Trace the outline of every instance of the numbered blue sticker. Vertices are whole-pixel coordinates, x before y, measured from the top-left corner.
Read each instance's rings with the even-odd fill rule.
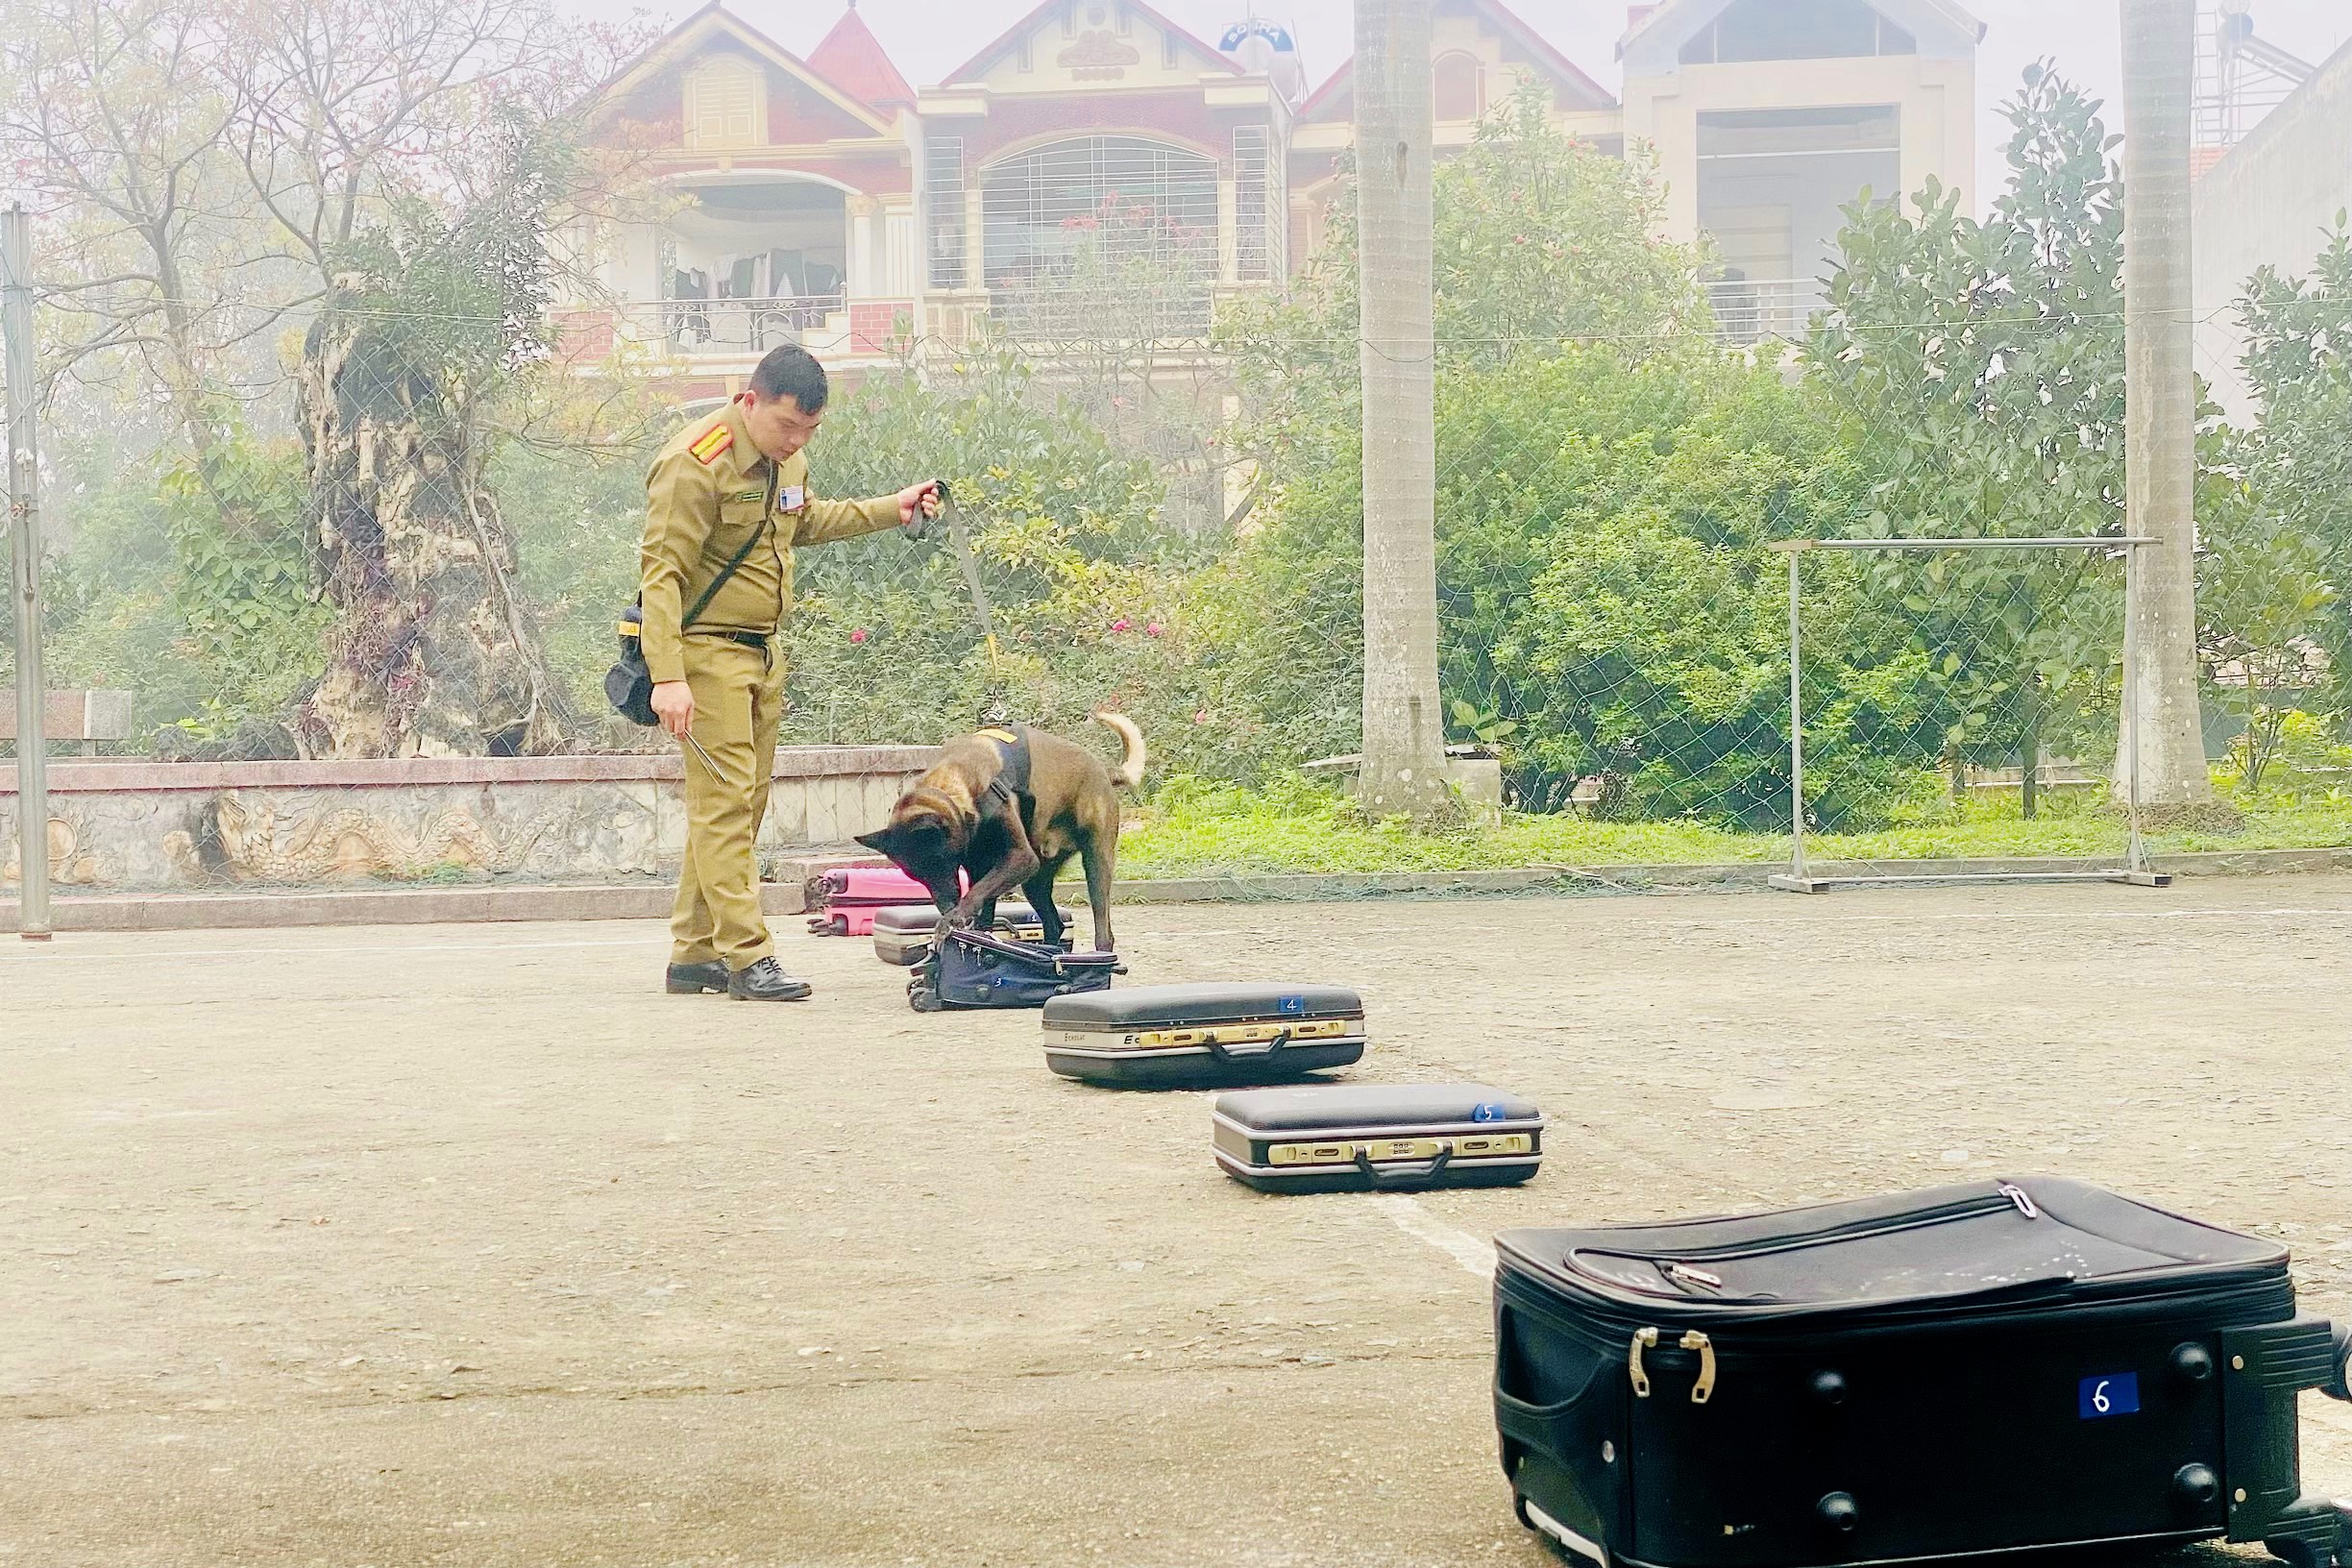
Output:
[[[2081,1379],[2078,1390],[2078,1412],[2081,1419],[2088,1420],[2117,1415],[2138,1413],[2141,1409],[2137,1374],[2126,1373]]]
[[[1286,995],[1279,998],[1278,1011],[1281,1016],[1304,1014],[1307,1010],[1307,997]]]
[[[1499,1122],[1509,1118],[1507,1108],[1499,1102],[1482,1102],[1473,1109],[1471,1119],[1474,1123]]]

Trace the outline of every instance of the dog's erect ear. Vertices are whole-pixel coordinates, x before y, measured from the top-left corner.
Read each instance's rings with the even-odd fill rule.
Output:
[[[853,843],[889,856],[894,839],[894,829],[886,827],[870,833],[854,836]]]

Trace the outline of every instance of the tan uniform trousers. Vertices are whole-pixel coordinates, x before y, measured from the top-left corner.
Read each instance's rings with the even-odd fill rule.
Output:
[[[685,674],[696,705],[691,730],[720,776],[690,747],[683,747],[687,829],[680,879],[672,918],[674,964],[723,963],[738,971],[774,951],[760,902],[755,842],[770,797],[785,676],[780,649],[765,658],[761,649],[714,635],[689,632],[682,641]]]

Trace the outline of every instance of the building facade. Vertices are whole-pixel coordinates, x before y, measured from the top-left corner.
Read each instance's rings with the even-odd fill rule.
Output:
[[[1666,185],[1668,236],[1679,240],[1709,238],[1719,260],[1718,315],[1766,334],[1793,335],[1823,301],[1821,282],[1832,269],[1843,208],[1866,192],[1880,202],[1917,194],[1931,180],[1961,192],[1962,210],[1972,210],[1975,181],[1975,53],[1984,26],[1946,0],[1680,0],[1633,10],[1618,54],[1624,65],[1623,134],[1654,149]]]
[[[2193,190],[2192,222],[2197,368],[2225,415],[2241,426],[2255,424],[2261,415],[2241,366],[2246,345],[2237,307],[2254,272],[2266,265],[2291,278],[2306,275],[2352,203],[2352,154],[2347,153],[2347,125],[2352,125],[2352,44],[2346,44],[2201,172]]]
[[[931,88],[909,87],[851,4],[805,61],[715,3],[675,28],[603,91],[606,134],[643,159],[653,195],[646,211],[595,236],[595,294],[574,312],[574,342],[589,355],[629,347],[676,358],[684,375],[715,391],[733,385],[770,346],[796,340],[853,373],[921,346],[965,341],[984,320],[1041,338],[1099,331],[1105,298],[1149,302],[1148,330],[1167,340],[1202,335],[1219,298],[1276,287],[1319,245],[1354,129],[1349,64],[1308,92],[1279,29],[1244,23],[1213,47],[1138,0],[1045,0]],[[1482,116],[1526,84],[1542,92],[1554,124],[1605,149],[1651,148],[1668,194],[1666,238],[1711,241],[1733,335],[1794,331],[1816,302],[1844,204],[1917,191],[1931,178],[1973,197],[1973,53],[1983,29],[1949,0],[1678,0],[1632,8],[1620,51],[1626,86],[1616,98],[1498,0],[1434,0],[1432,72],[1438,153],[1467,145]]]

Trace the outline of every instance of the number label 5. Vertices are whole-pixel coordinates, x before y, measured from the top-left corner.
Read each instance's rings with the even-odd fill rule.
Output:
[[[2083,1378],[2078,1385],[2078,1416],[2085,1420],[2137,1413],[2141,1409],[2137,1375],[2132,1372]]]

